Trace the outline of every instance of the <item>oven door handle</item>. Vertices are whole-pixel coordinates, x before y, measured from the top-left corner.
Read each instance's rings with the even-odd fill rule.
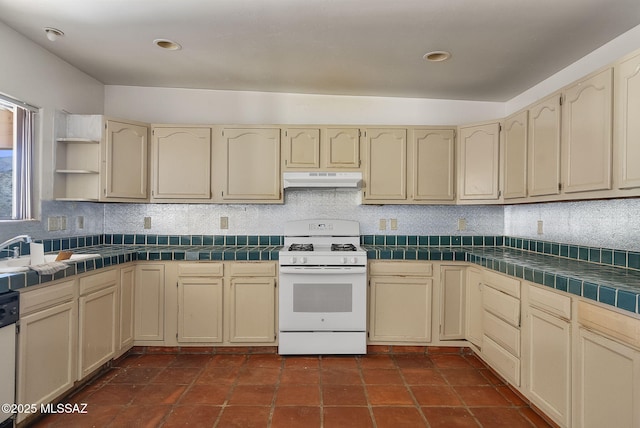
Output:
[[[324,266],[314,267],[310,266],[304,267],[280,266],[279,269],[280,274],[301,274],[320,275],[353,274],[366,274],[366,266],[352,266],[348,267],[332,266]]]

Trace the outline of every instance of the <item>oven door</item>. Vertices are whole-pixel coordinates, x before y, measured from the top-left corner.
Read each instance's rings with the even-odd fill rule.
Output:
[[[281,266],[279,272],[280,283],[279,298],[279,331],[366,331],[366,266],[338,267],[323,266],[315,267],[297,267]]]

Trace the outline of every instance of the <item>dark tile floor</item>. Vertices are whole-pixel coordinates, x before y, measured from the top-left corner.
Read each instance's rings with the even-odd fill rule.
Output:
[[[87,414],[67,414],[49,415],[33,424],[38,427],[269,427],[273,428],[356,427],[434,427],[547,427],[547,423],[535,413],[473,354],[377,354],[364,356],[282,357],[271,354],[228,355],[194,354],[158,354],[130,355],[118,361],[115,367],[78,392],[62,401],[66,403],[87,403]]]

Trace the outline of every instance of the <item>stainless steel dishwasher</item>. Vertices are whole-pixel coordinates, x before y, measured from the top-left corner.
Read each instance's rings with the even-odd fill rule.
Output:
[[[7,404],[11,405],[15,403],[15,391],[16,387],[15,383],[16,363],[16,324],[19,318],[19,293],[15,291],[11,291],[0,294],[0,404],[4,405]],[[7,406],[1,406],[4,408],[0,411],[0,428],[11,427],[14,425],[14,414],[10,412],[5,412]]]

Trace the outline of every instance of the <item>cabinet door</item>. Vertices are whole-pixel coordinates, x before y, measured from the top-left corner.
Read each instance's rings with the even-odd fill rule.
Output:
[[[115,199],[146,199],[148,195],[148,127],[116,121],[108,120],[105,125],[106,133],[105,150],[102,167],[103,173],[103,194],[104,200]]]
[[[441,268],[440,323],[440,340],[456,340],[465,338],[465,299],[466,295],[465,272],[465,268],[450,266],[444,266]]]
[[[495,122],[490,124],[480,125],[460,128],[460,134],[459,167],[458,171],[459,183],[459,200],[497,200],[499,196],[499,159],[500,137],[500,124]]]
[[[560,126],[561,114],[560,95],[555,94],[533,105],[529,110],[528,137],[528,196],[537,196],[558,194],[560,183],[560,146],[561,130]]]
[[[482,348],[482,342],[484,333],[483,324],[483,315],[484,311],[482,301],[482,272],[474,269],[468,269],[466,281],[467,290],[466,303],[466,339],[478,347]]]
[[[612,92],[613,70],[609,68],[586,80],[578,82],[565,91],[562,124],[563,171],[564,193],[611,189],[612,127]]]
[[[164,341],[164,312],[165,284],[164,265],[158,264],[143,265],[138,265],[136,269],[135,304],[135,319],[134,328],[136,341]]]
[[[79,375],[81,379],[87,376],[109,360],[115,355],[116,347],[117,321],[117,312],[118,302],[116,297],[117,293],[117,287],[115,283],[113,285],[95,292],[79,297]]]
[[[535,308],[529,308],[527,320],[528,326],[526,333],[526,346],[528,355],[526,359],[528,386],[528,396],[532,401],[538,407],[561,426],[570,426],[571,408],[571,330],[569,322],[553,316]]]
[[[134,302],[135,266],[129,266],[120,271],[119,309],[119,333],[118,350],[122,353],[129,349],[133,345],[134,335]]]
[[[291,168],[316,169],[320,167],[320,130],[311,128],[288,128],[283,131],[284,135],[283,154],[285,168]]]
[[[432,280],[428,278],[399,277],[371,277],[370,286],[369,342],[393,342],[426,343],[431,341],[431,315],[432,293]]]
[[[640,357],[639,352],[605,337],[591,332],[583,328],[579,328],[578,368],[576,374],[575,390],[577,395],[575,426],[590,428],[608,427],[629,428],[640,426],[640,407],[637,400],[640,395]]]
[[[157,199],[211,199],[211,132],[209,128],[154,128],[153,133],[154,190],[152,196]]]
[[[438,130],[414,129],[413,154],[414,160],[413,175],[413,199],[417,201],[430,200],[452,201],[454,199],[455,143],[454,130]]]
[[[406,188],[407,158],[407,131],[403,129],[366,129],[365,136],[366,163],[364,199],[381,201],[388,200],[406,200],[407,196]]]
[[[618,187],[622,189],[636,188],[640,187],[640,122],[636,119],[640,117],[640,54],[624,61],[615,67],[615,85],[616,90],[615,97],[616,103],[614,116],[616,121],[614,133],[615,137],[615,163],[617,171]]]
[[[223,303],[223,283],[221,278],[182,277],[178,279],[178,342],[222,342],[223,338],[222,325]]]
[[[527,141],[528,111],[523,111],[506,119],[504,125],[504,199],[521,198],[527,196]]]
[[[327,128],[325,136],[322,143],[325,157],[325,163],[324,167],[329,168],[360,168],[360,130],[357,128]]]
[[[222,195],[225,200],[249,201],[254,200],[281,200],[280,167],[280,129],[224,129],[223,133],[226,164],[226,181],[225,190]]]
[[[275,278],[263,277],[236,277],[230,279],[229,320],[229,342],[234,343],[250,342],[257,343],[274,343],[276,338],[275,322],[276,316],[275,298],[276,294],[276,285]]]
[[[20,322],[20,333],[18,337],[17,394],[16,403],[49,403],[73,387],[77,377],[77,326],[78,319],[77,300],[73,300],[21,317]],[[22,413],[18,415],[18,422],[31,415]]]

